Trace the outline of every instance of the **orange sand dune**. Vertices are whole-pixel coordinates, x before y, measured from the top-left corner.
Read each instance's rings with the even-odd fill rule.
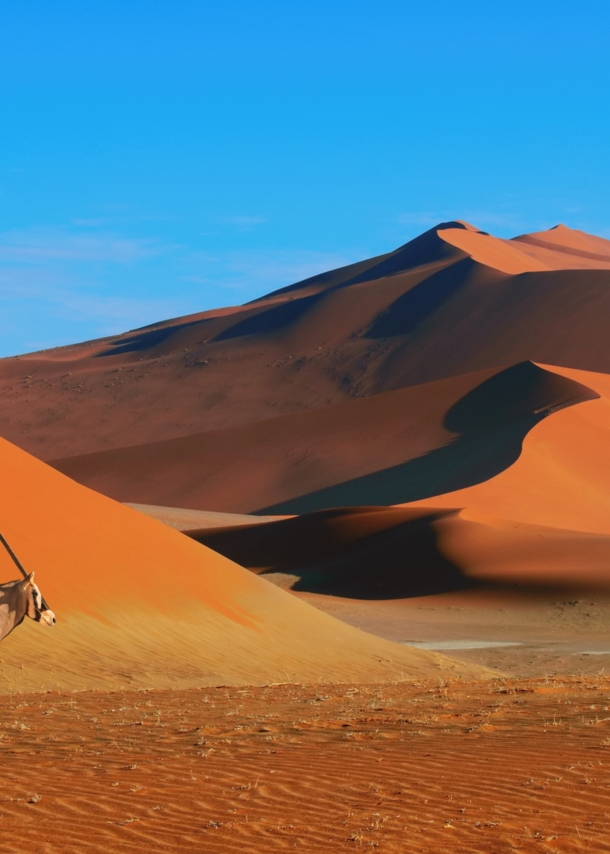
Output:
[[[398,679],[419,673],[442,673],[446,667],[458,673],[472,672],[442,657],[400,647],[351,628],[301,602],[176,531],[77,484],[4,440],[0,440],[0,468],[5,486],[0,497],[1,530],[28,570],[36,570],[36,579],[59,620],[55,629],[45,629],[28,620],[1,643],[0,693],[22,690],[80,689],[125,687],[185,687],[199,685],[262,683],[269,681],[336,681]],[[4,551],[0,555],[0,571],[6,581],[18,574]]]
[[[117,336],[0,361],[0,434],[43,459],[55,459],[247,426],[290,414],[301,415],[346,401],[529,360],[610,373],[610,241],[562,227],[502,241],[458,220],[441,224],[394,251],[288,286],[248,304],[168,320]]]
[[[597,396],[585,386],[526,362],[509,368],[475,373],[256,423],[252,425],[55,461],[51,464],[78,481],[120,501],[248,513],[268,508],[267,513],[292,514],[341,505],[395,504],[447,491],[450,487],[471,485],[498,473],[518,457],[523,437],[547,412]]]
[[[549,231],[520,236],[510,240],[502,240],[479,231],[450,228],[438,230],[439,237],[466,253],[477,262],[505,273],[516,275],[521,273],[551,270],[610,269],[610,241],[559,225]]]
[[[522,273],[549,270],[550,267],[523,252],[515,245],[480,232],[457,229],[444,229],[439,231],[439,237],[468,254],[473,260],[504,273],[515,275]]]
[[[501,588],[517,584],[522,592],[574,590],[610,592],[610,536],[589,534],[495,519],[474,512],[430,508],[368,507],[321,511],[292,519],[221,529],[202,529],[186,532],[190,537],[283,586],[299,591],[320,592],[353,598],[384,599],[438,594],[482,585]]]
[[[550,230],[518,236],[512,240],[518,242],[520,251],[530,253],[536,258],[536,252],[540,251],[540,257],[549,257],[548,252],[564,254],[563,263],[560,258],[556,258],[554,268],[558,269],[565,268],[577,269],[580,265],[601,268],[606,264],[610,264],[610,241],[581,231],[572,229],[561,224]]]
[[[592,388],[600,397],[555,413],[535,426],[524,440],[522,453],[514,464],[485,482],[417,502],[417,506],[466,508],[505,519],[578,531],[610,534],[610,379],[609,375],[555,367],[545,366],[548,370]]]

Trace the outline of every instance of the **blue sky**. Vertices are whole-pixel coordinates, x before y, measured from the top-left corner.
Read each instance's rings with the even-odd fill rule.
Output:
[[[389,0],[262,0],[35,2],[23,0],[0,9],[0,356],[114,333],[172,316],[245,301],[321,270],[392,249],[441,219],[460,217],[504,237],[560,222],[610,237],[610,3],[606,2],[445,2],[432,3]]]

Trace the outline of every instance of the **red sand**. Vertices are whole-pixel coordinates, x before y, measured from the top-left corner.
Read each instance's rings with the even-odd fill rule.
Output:
[[[603,670],[609,654],[610,468],[607,451],[610,426],[610,242],[562,227],[505,242],[454,221],[431,230],[393,253],[298,283],[251,304],[173,320],[112,338],[0,362],[0,429],[3,435],[102,491],[133,502],[179,529],[189,517],[196,529],[188,537],[74,482],[7,442],[0,441],[2,529],[59,616],[52,631],[26,621],[1,646],[0,688],[0,712],[3,776],[0,782],[0,843],[6,852],[45,851],[275,851],[498,852],[607,851],[609,689],[605,679],[496,680],[480,663],[523,674]],[[366,635],[347,622],[399,640],[494,637],[523,644],[516,653],[470,649],[454,660]],[[224,517],[217,511],[254,511],[299,517],[266,521]],[[448,676],[487,679],[470,685],[447,684]],[[6,578],[16,575],[7,557],[0,555],[0,569]],[[304,603],[305,598],[343,618],[344,624]],[[600,649],[567,644],[566,640],[599,641]],[[268,584],[261,573],[302,597]]]
[[[461,684],[422,683],[406,686],[280,686],[264,689],[28,695],[0,699],[3,769],[0,785],[0,832],[3,853],[22,854],[36,850],[51,854],[161,852],[270,854],[283,851],[324,852],[380,851],[384,854],[482,853],[569,854],[609,851],[610,689],[607,678]]]
[[[524,674],[602,670],[609,658],[610,468],[607,451],[610,426],[609,242],[562,227],[505,242],[455,221],[440,225],[395,252],[293,285],[247,306],[180,318],[110,339],[0,361],[0,429],[3,435],[104,492],[160,508],[140,508],[180,529],[189,518],[196,529],[188,537],[69,479],[0,439],[2,529],[59,616],[52,631],[26,621],[1,645],[0,696],[0,720],[3,774],[0,784],[0,847],[8,852],[153,851],[351,851],[363,848],[390,852],[571,852],[608,850],[608,685],[606,679],[496,680],[480,663]],[[368,636],[347,622],[399,640],[497,637],[524,644],[517,652],[470,650],[453,659]],[[226,510],[305,515],[268,521],[222,517]],[[564,645],[559,653],[527,644],[531,639]],[[256,576],[260,574],[301,592],[300,599]],[[0,554],[0,569],[6,578],[16,576],[7,556]],[[402,505],[307,511],[342,504]],[[447,684],[448,677],[487,678],[478,683]],[[340,617],[343,623],[305,604],[306,598]],[[575,636],[604,648],[572,648]]]
[[[0,399],[0,424],[43,457],[71,453],[56,465],[80,480],[126,501],[220,511],[290,515],[330,506],[408,504],[429,517],[415,525],[399,511],[370,511],[382,529],[362,529],[363,514],[320,524],[319,516],[261,526],[253,533],[217,531],[214,542],[249,566],[299,578],[301,586],[349,591],[354,596],[411,595],[427,585],[439,594],[469,584],[523,584],[565,589],[577,581],[592,590],[605,587],[610,475],[606,449],[610,419],[607,332],[610,243],[563,227],[502,242],[458,221],[431,230],[395,252],[291,286],[247,306],[177,319],[118,337],[1,362],[5,397]],[[243,577],[228,591],[218,579],[227,574],[215,564],[209,582],[193,582],[196,600],[202,583],[216,595],[214,610],[249,620],[256,610],[232,598]],[[143,579],[150,573],[150,550],[141,558],[148,532],[132,539],[131,526],[122,539],[121,560],[140,565]],[[250,550],[264,531],[267,551],[294,524],[304,527],[287,551],[266,563]],[[86,523],[89,553],[108,548],[106,511],[96,509]],[[151,576],[157,604],[176,595],[174,576],[166,589],[156,569]],[[73,600],[83,601],[85,589],[70,580],[85,560],[81,553],[61,579],[74,587]],[[118,569],[111,585],[122,583],[117,548],[104,559]],[[167,567],[174,545],[151,548]],[[40,525],[23,514],[19,536]],[[376,579],[364,566],[379,566],[379,554],[386,556]]]

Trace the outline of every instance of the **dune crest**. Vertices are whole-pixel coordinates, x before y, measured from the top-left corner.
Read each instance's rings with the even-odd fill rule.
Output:
[[[608,375],[550,366],[543,366],[559,375],[583,384],[594,391],[599,397],[555,413],[535,426],[524,440],[522,454],[512,465],[491,479],[468,488],[440,494],[428,499],[416,502],[416,506],[468,508],[508,520],[590,533],[610,534],[610,401],[610,379]]]
[[[535,253],[537,249],[547,252],[557,252],[572,256],[569,260],[564,259],[564,265],[575,264],[584,268],[587,261],[592,267],[597,263],[601,265],[610,264],[610,241],[579,230],[571,229],[561,223],[548,231],[536,232],[515,237],[512,241],[520,244],[521,251]],[[561,263],[559,258],[556,263]]]
[[[515,246],[489,235],[480,232],[466,231],[454,229],[439,230],[439,237],[468,254],[473,260],[507,274],[516,275],[523,273],[550,270],[548,266],[522,252]]]

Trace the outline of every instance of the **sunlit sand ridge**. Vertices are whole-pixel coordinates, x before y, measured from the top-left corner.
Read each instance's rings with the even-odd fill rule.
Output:
[[[524,439],[521,453],[514,463],[493,477],[468,488],[442,494],[417,502],[418,506],[469,508],[483,514],[513,521],[601,534],[610,534],[610,381],[609,375],[553,366],[540,366],[554,373],[582,384],[594,391],[598,397],[557,411],[537,424]]]

